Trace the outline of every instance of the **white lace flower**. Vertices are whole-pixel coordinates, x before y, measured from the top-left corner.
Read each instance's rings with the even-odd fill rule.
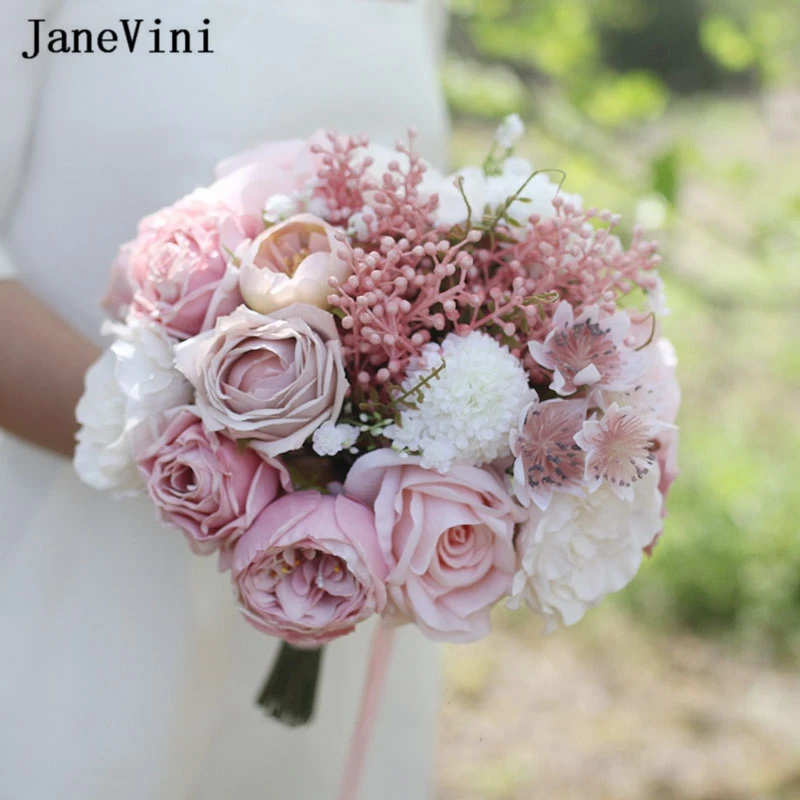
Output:
[[[364,206],[360,211],[353,214],[348,221],[348,234],[358,240],[363,242],[368,240],[373,233],[374,229],[374,225],[377,219],[374,210],[368,206]]]
[[[509,432],[519,424],[520,413],[534,395],[528,385],[527,375],[520,361],[491,337],[481,332],[472,332],[464,338],[451,333],[440,346],[430,345],[425,348],[421,362],[411,366],[401,388],[406,392],[417,386],[444,362],[445,366],[421,388],[422,399],[418,402],[415,394],[408,399],[414,406],[401,407],[400,424],[386,429],[386,437],[393,439],[393,448],[421,454],[423,467],[446,471],[452,462],[479,465],[510,455]]]
[[[495,139],[501,148],[510,149],[524,135],[525,129],[524,123],[518,114],[514,113],[507,116],[499,126],[495,135]]]
[[[116,377],[120,388],[126,399],[126,413],[129,423],[133,424],[167,409],[189,403],[193,395],[191,384],[174,366],[174,341],[161,328],[133,320],[126,325],[111,324],[104,326],[104,332],[115,334],[117,338],[110,348],[116,358]]]
[[[520,568],[514,577],[509,607],[518,608],[523,602],[544,618],[547,632],[561,625],[571,625],[580,620],[588,609],[599,604],[606,595],[621,589],[633,579],[641,564],[643,548],[650,544],[662,526],[661,512],[662,498],[658,489],[659,469],[655,464],[642,479],[635,484],[631,502],[620,499],[608,484],[604,484],[595,492],[577,496],[556,492],[546,512],[532,506],[530,518],[521,527],[517,539]]]
[[[359,429],[355,426],[347,424],[336,424],[331,421],[326,421],[313,433],[312,445],[315,452],[321,456],[333,456],[344,450],[354,446],[359,436]]]
[[[281,194],[277,194],[270,197],[266,202],[264,209],[264,213],[267,219],[274,221],[282,221],[297,213],[298,205],[296,198]]]
[[[76,409],[77,422],[82,426],[77,435],[77,445],[74,458],[74,468],[83,482],[98,490],[110,490],[131,491],[140,487],[141,480],[132,458],[127,437],[128,425],[126,414],[126,399],[116,378],[117,359],[111,350],[106,350],[89,369],[85,377],[85,391]]]
[[[523,226],[534,213],[543,219],[552,218],[557,212],[552,200],[557,196],[578,208],[583,207],[580,196],[568,194],[560,189],[559,183],[554,181],[555,173],[541,172],[534,174],[535,170],[527,160],[520,158],[509,158],[504,161],[501,174],[488,176],[478,167],[467,167],[443,180],[439,192],[439,207],[435,213],[438,220],[451,226],[462,224],[467,220],[468,214],[462,193],[454,184],[454,180],[461,179],[463,192],[470,204],[473,224],[479,222],[488,208],[489,213],[494,213],[519,191],[519,198],[512,203],[507,210],[508,215]]]

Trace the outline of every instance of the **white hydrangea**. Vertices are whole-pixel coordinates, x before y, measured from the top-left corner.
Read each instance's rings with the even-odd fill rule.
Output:
[[[507,116],[499,126],[495,135],[496,142],[504,149],[510,149],[524,135],[525,129],[524,123],[518,114],[514,113]]]
[[[481,219],[487,206],[493,212],[504,205],[528,181],[518,200],[514,201],[508,209],[508,216],[523,225],[535,213],[544,219],[553,217],[556,212],[552,202],[556,196],[577,207],[582,207],[582,199],[577,195],[569,194],[559,189],[556,173],[541,172],[531,177],[535,169],[527,160],[520,158],[508,158],[503,163],[502,173],[495,175],[486,175],[480,167],[466,167],[454,175],[444,179],[439,190],[440,203],[436,215],[439,221],[451,226],[465,223],[468,215],[466,206],[460,190],[454,185],[454,179],[461,178],[463,191],[471,206],[473,224]]]
[[[658,489],[659,470],[656,465],[636,484],[632,501],[619,499],[608,484],[603,484],[595,493],[577,496],[556,492],[546,512],[532,506],[530,518],[521,528],[516,541],[521,567],[514,577],[508,607],[518,609],[523,602],[544,618],[546,631],[578,622],[587,610],[599,604],[605,596],[626,586],[636,574],[641,563],[643,548],[650,544],[662,528],[661,510],[662,498]]]
[[[354,446],[359,436],[359,427],[347,424],[336,424],[331,421],[326,421],[314,431],[312,442],[313,449],[319,456],[335,456],[340,452]]]
[[[141,479],[137,471],[131,455],[127,436],[126,399],[116,378],[116,356],[107,349],[89,369],[85,377],[85,390],[76,410],[77,421],[82,426],[77,435],[77,444],[74,459],[74,467],[81,480],[95,489],[104,490],[134,491],[141,485]]]
[[[74,462],[76,470],[83,481],[96,489],[105,490],[113,489],[123,492],[136,490],[141,483],[130,452],[130,437],[135,428],[141,423],[164,410],[189,403],[193,393],[192,387],[174,367],[173,341],[160,328],[132,320],[129,325],[105,324],[103,332],[117,337],[112,345],[88,371],[85,380],[85,392],[78,405],[76,413],[80,426]]]
[[[410,391],[444,361],[444,368],[422,388],[422,401],[417,403],[415,395],[410,398],[415,407],[401,407],[400,424],[387,427],[385,435],[393,441],[394,449],[421,454],[421,466],[445,472],[453,462],[480,465],[510,455],[509,433],[519,422],[520,413],[532,396],[526,373],[520,361],[488,335],[477,331],[462,337],[451,333],[441,345],[426,345],[420,363],[412,365],[402,386],[403,391]]]

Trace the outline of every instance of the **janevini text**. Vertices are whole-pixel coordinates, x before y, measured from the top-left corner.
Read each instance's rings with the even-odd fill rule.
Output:
[[[187,28],[162,28],[162,19],[155,18],[150,28],[143,19],[119,19],[118,26],[95,31],[85,28],[64,29],[60,28],[47,29],[47,19],[29,19],[32,41],[30,47],[21,53],[24,59],[36,59],[41,53],[66,54],[110,54],[118,51],[132,53],[143,50],[153,54],[209,54],[214,52],[210,45],[210,19],[202,19],[203,27],[191,29]]]

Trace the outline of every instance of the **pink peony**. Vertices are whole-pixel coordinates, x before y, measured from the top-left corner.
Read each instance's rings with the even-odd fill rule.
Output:
[[[419,458],[401,456],[393,451],[384,449],[367,454],[354,463],[345,483],[345,493],[373,506],[378,539],[390,568],[387,581],[393,613],[401,620],[414,621],[428,637],[438,641],[465,642],[476,640],[490,633],[490,607],[509,591],[516,564],[513,542],[515,523],[523,520],[525,514],[510,498],[499,479],[488,471],[472,466],[456,465],[445,475],[419,467]]]
[[[348,385],[343,368],[338,335],[333,316],[313,306],[293,305],[267,317],[242,306],[229,316],[220,318],[213,330],[178,345],[176,349],[176,366],[196,388],[198,410],[209,430],[225,431],[235,439],[249,439],[254,447],[271,457],[299,448],[323,422],[339,418]]]
[[[311,490],[288,495],[275,502],[257,518],[236,545],[233,556],[232,575],[243,614],[253,626],[299,647],[316,647],[352,631],[357,623],[383,610],[386,602],[385,580],[388,569],[377,542],[373,514],[367,507],[347,497],[324,495]]]
[[[258,220],[236,217],[224,206],[210,199],[207,193],[199,192],[141,221],[138,238],[122,247],[112,274],[112,283],[106,301],[107,308],[118,314],[127,300],[126,281],[130,289],[130,308],[133,313],[158,322],[175,338],[186,339],[212,327],[217,317],[229,313],[242,302],[238,286],[238,270],[227,262],[226,250],[233,251],[241,242],[256,235],[262,227]]]
[[[269,463],[250,450],[241,451],[234,441],[205,430],[200,420],[189,406],[168,411],[161,423],[161,430],[146,448],[137,451],[137,464],[145,480],[149,494],[159,511],[163,521],[182,530],[194,552],[203,555],[219,550],[227,551],[262,511],[274,501],[281,491],[281,487],[290,488],[288,473],[276,463]]]
[[[270,227],[255,239],[243,252],[241,258],[240,288],[245,302],[251,308],[264,314],[295,303],[303,303],[327,309],[330,292],[329,279],[334,276],[339,282],[345,281],[352,271],[348,245],[344,234],[311,214],[299,214],[279,224]]]
[[[307,140],[295,139],[267,143],[221,162],[216,168],[217,182],[210,187],[210,192],[222,202],[242,214],[261,217],[268,199],[275,195],[291,196],[304,190],[308,181],[314,177],[322,164],[320,156],[312,154],[312,145],[325,141],[324,133],[316,133]]]

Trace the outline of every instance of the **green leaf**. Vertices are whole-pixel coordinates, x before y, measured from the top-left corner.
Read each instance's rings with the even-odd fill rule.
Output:
[[[701,43],[706,52],[724,68],[732,72],[742,72],[753,66],[756,56],[756,49],[754,45],[729,17],[722,14],[711,13],[701,21],[699,34]]]
[[[680,155],[677,148],[673,148],[655,157],[651,162],[650,167],[652,188],[665,199],[670,206],[674,208],[677,202],[680,178],[679,172],[680,164]]]

